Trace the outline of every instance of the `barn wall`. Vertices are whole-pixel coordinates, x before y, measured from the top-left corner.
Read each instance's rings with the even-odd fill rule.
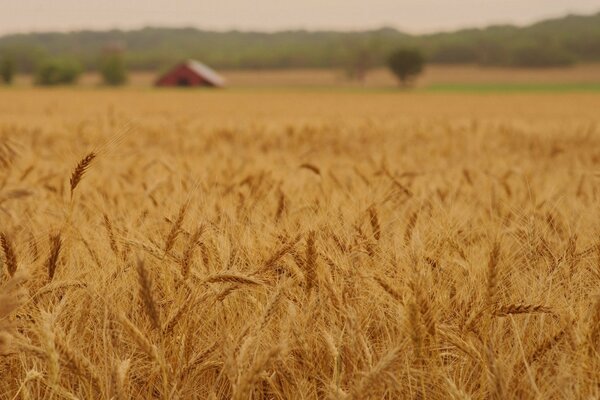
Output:
[[[162,77],[157,83],[157,86],[178,86],[178,84],[181,79],[185,79],[189,82],[189,86],[213,86],[211,83],[205,80],[195,72],[186,66],[182,65],[175,68]]]

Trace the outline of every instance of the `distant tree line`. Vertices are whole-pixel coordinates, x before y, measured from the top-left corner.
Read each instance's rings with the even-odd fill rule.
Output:
[[[82,64],[74,57],[55,57],[43,57],[38,61],[34,71],[35,75],[35,83],[43,86],[75,84],[83,70]],[[96,63],[98,71],[102,77],[104,84],[114,86],[121,85],[127,82],[127,70],[123,54],[121,50],[104,50]],[[0,82],[9,85],[13,82],[16,71],[16,58],[14,52],[10,51],[6,51],[0,54]]]
[[[419,48],[429,62],[446,64],[459,63],[470,63],[488,66],[533,67],[564,66],[579,62],[600,61],[600,13],[589,16],[572,16],[541,22],[527,27],[499,26],[420,36],[409,35],[390,28],[361,32],[319,32],[293,31],[273,33],[239,32],[213,32],[187,28],[176,29],[149,28],[133,31],[120,31],[19,34],[0,37],[0,55],[10,53],[16,70],[24,72],[35,72],[48,57],[70,58],[77,61],[84,70],[100,70],[104,64],[97,59],[107,43],[121,43],[126,50],[123,61],[130,68],[136,70],[162,70],[183,59],[196,58],[218,68],[264,69],[269,68],[344,68],[350,77],[360,78],[368,68],[385,65],[390,54],[397,48]]]

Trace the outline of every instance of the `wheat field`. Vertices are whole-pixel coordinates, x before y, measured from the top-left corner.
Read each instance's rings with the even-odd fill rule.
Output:
[[[590,94],[509,94],[501,95],[234,91],[204,92],[80,89],[20,89],[0,91],[0,399],[600,399],[600,110],[600,96]]]

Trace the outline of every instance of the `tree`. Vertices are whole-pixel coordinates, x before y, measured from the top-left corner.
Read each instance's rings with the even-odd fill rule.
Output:
[[[15,69],[15,63],[13,58],[9,55],[6,54],[1,57],[0,62],[0,76],[3,82],[8,85],[12,83],[14,77]]]
[[[379,58],[377,56],[380,52],[380,44],[378,38],[374,37],[367,37],[365,38],[353,38],[346,44],[343,55],[343,59],[348,79],[364,82],[369,71],[376,65]]]
[[[332,52],[328,53],[332,63],[342,63],[345,69],[346,75],[349,80],[353,80],[361,82],[365,81],[368,73],[374,68],[382,65],[385,60],[385,43],[391,40],[385,36],[390,33],[384,29],[363,34],[349,33],[344,46],[342,46],[339,53]]]
[[[40,85],[49,85],[72,84],[76,82],[82,70],[81,65],[76,61],[68,59],[51,59],[43,62],[37,72],[36,83]]]
[[[409,84],[411,80],[420,74],[424,67],[424,58],[420,51],[416,49],[399,49],[390,55],[388,61],[388,65],[390,69],[398,79],[401,85],[405,86]]]
[[[127,73],[125,63],[121,52],[110,52],[102,56],[100,68],[101,75],[105,84],[113,86],[117,86],[126,83],[127,79]]]
[[[347,77],[351,80],[355,80],[363,83],[365,79],[368,72],[373,66],[373,56],[371,52],[368,48],[360,48],[355,50],[349,55],[346,68],[346,73]]]

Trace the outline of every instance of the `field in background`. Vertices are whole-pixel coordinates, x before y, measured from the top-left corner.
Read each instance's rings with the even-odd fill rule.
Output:
[[[0,90],[0,372],[0,398],[47,399],[323,399],[504,399],[597,398],[600,394],[600,211],[600,96],[589,93],[485,95],[448,93],[265,91],[231,91],[26,89]]]
[[[465,65],[451,66],[429,65],[416,84],[420,88],[438,90],[492,90],[496,89],[531,90],[571,89],[576,90],[600,90],[600,64],[585,64],[569,68],[526,69],[504,68],[486,68]],[[231,87],[247,88],[262,87],[321,87],[325,88],[340,87],[396,88],[398,83],[387,69],[377,69],[370,72],[365,82],[361,83],[348,81],[342,70],[267,70],[261,71],[243,70],[239,71],[231,70],[222,72]],[[150,87],[158,76],[154,73],[138,72],[130,76],[130,85],[137,87]],[[80,81],[85,86],[94,86],[100,84],[100,78],[95,74],[87,74]],[[31,84],[31,76],[20,76],[18,80],[18,86],[27,86]]]
[[[424,73],[418,80],[418,86],[423,88],[443,84],[569,84],[580,83],[587,84],[600,84],[600,65],[589,64],[568,68],[531,69],[491,68],[484,68],[476,66],[447,66],[431,65],[427,66]],[[338,86],[351,85],[373,87],[396,87],[397,83],[393,75],[386,69],[376,69],[369,73],[364,83],[349,82],[342,71],[314,70],[269,71],[262,72],[240,71],[224,72],[234,86],[251,86],[255,85],[280,86]]]

